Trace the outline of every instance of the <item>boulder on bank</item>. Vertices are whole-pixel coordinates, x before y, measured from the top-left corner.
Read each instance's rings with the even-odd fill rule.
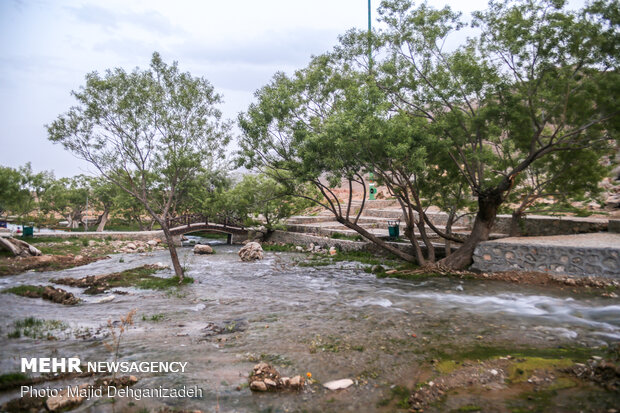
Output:
[[[213,254],[214,252],[211,246],[208,245],[198,244],[194,246],[193,251],[194,254],[201,254],[199,255],[206,254]]]
[[[11,252],[15,256],[27,257],[34,256],[38,256],[42,255],[41,251],[29,244],[21,240],[16,239],[11,237],[0,237],[0,249],[5,249]]]
[[[258,242],[248,242],[244,247],[239,250],[239,255],[242,261],[251,261],[263,259],[263,250],[261,246]]]

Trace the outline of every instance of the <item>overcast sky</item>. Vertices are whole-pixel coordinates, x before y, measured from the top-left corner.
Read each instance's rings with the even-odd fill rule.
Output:
[[[338,35],[353,27],[367,28],[367,0],[194,0],[80,0],[0,0],[0,165],[16,167],[30,161],[35,171],[53,170],[57,177],[86,173],[93,168],[74,157],[60,146],[49,143],[45,126],[75,103],[69,93],[83,85],[85,73],[118,67],[130,70],[136,67],[146,68],[154,51],[159,51],[165,62],[179,61],[180,69],[208,79],[224,97],[225,103],[222,107],[225,117],[232,119],[252,101],[254,91],[267,83],[276,71],[291,73],[307,64],[311,56],[330,50],[337,42]],[[448,4],[468,15],[471,11],[484,8],[487,0],[428,1],[437,7]],[[379,0],[372,0],[373,9],[379,4]],[[574,0],[570,2],[580,4],[582,0]]]

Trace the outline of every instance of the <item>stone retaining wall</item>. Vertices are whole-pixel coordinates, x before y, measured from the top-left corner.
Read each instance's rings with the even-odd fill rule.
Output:
[[[521,236],[542,236],[563,235],[600,232],[608,230],[608,224],[607,220],[595,218],[581,217],[560,217],[536,215],[530,215],[520,220],[519,228]],[[493,228],[493,232],[498,233],[509,234],[512,217],[511,215],[498,215]]]
[[[583,234],[583,240],[578,236],[573,236],[572,242],[564,240],[568,237],[540,237],[530,240],[526,238],[512,238],[483,242],[475,249],[473,269],[486,272],[501,271],[536,271],[579,276],[600,276],[620,278],[620,234],[614,237],[610,234]],[[595,237],[599,237],[601,241],[597,243]]]

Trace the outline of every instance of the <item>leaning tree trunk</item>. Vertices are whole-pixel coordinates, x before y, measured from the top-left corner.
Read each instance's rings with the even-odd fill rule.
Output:
[[[380,247],[388,251],[406,261],[411,262],[416,262],[416,258],[413,256],[402,251],[370,233],[362,227],[358,225],[353,223],[348,220],[341,217],[337,217],[337,221],[342,224],[349,228],[354,230],[364,237]]]
[[[42,255],[41,251],[29,244],[23,241],[10,237],[0,237],[0,247],[9,251],[15,256],[27,257],[32,256],[38,256]]]
[[[479,195],[478,200],[479,209],[475,219],[471,233],[460,248],[439,262],[441,266],[456,270],[464,269],[472,264],[474,251],[476,247],[480,242],[488,240],[490,234],[495,221],[498,209],[503,201],[500,191],[496,190],[488,193]]]
[[[452,228],[456,214],[455,208],[452,208],[448,217],[445,228],[446,232],[447,233],[445,234],[452,235]],[[444,243],[444,253],[446,257],[450,256],[451,254],[451,249],[452,241],[448,239],[446,239]]]
[[[179,259],[176,248],[174,244],[174,240],[172,235],[166,223],[160,223],[169,249],[171,259],[175,273],[175,275],[179,277],[179,283],[181,283],[184,277],[183,270],[180,264]]]
[[[108,221],[109,217],[109,210],[106,206],[103,213],[99,216],[98,223],[97,227],[96,232],[103,232],[104,228]]]

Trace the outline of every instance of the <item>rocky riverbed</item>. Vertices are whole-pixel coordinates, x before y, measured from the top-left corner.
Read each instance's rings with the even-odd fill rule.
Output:
[[[0,372],[19,372],[20,357],[78,357],[83,361],[113,361],[115,352],[108,349],[119,333],[122,318],[135,309],[132,324],[125,327],[118,347],[118,361],[188,361],[186,372],[140,373],[132,389],[196,387],[202,389],[202,396],[125,398],[95,397],[83,400],[74,411],[129,412],[188,410],[232,412],[283,411],[406,411],[412,409],[428,411],[614,411],[620,400],[617,387],[606,385],[618,378],[616,346],[620,338],[620,300],[582,290],[452,277],[436,277],[407,280],[375,277],[359,262],[335,261],[315,266],[305,266],[307,253],[265,252],[262,260],[241,263],[237,246],[218,245],[213,255],[194,255],[189,248],[178,250],[192,283],[162,288],[111,285],[94,295],[86,294],[78,281],[74,285],[66,280],[118,273],[143,266],[170,265],[167,251],[120,253],[88,265],[56,271],[32,272],[0,278],[1,290],[22,285],[51,285],[64,288],[82,301],[72,306],[5,293],[0,303]],[[260,363],[268,363],[284,378],[304,377],[304,388],[273,392],[251,391],[249,377]],[[62,377],[53,381],[34,380],[34,388],[89,384],[102,377]],[[19,389],[8,384],[0,394],[0,405],[19,396]],[[335,391],[322,385],[348,378],[353,384]],[[171,269],[160,269],[150,277],[172,278]]]

